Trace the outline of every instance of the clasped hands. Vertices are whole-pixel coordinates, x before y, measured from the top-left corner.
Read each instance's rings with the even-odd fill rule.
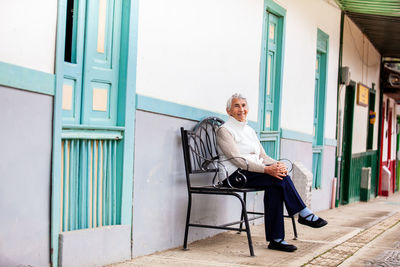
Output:
[[[288,171],[285,165],[286,164],[284,164],[280,162],[276,162],[276,163],[264,167],[264,173],[268,174],[276,178],[281,180],[288,175]]]

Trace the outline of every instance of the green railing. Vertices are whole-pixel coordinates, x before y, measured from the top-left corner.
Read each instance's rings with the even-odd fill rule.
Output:
[[[352,155],[350,171],[350,176],[348,180],[344,185],[348,187],[348,191],[344,189],[343,193],[347,191],[347,194],[343,196],[343,200],[348,203],[357,202],[355,201],[360,201],[360,195],[361,173],[361,169],[364,167],[371,167],[371,184],[370,197],[375,197],[376,179],[378,164],[378,155],[377,151],[369,151]]]
[[[120,183],[117,178],[117,147],[119,141],[114,138],[104,139],[93,139],[63,138],[62,143],[61,196],[61,231],[69,231],[73,230],[97,227],[107,225],[114,225],[120,223],[120,195],[121,189],[117,187]]]

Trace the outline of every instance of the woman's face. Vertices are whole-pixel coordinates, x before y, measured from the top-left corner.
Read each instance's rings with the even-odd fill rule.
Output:
[[[231,107],[229,111],[227,108],[227,113],[238,121],[242,122],[246,121],[248,110],[247,103],[245,100],[237,98],[234,98],[232,101]]]

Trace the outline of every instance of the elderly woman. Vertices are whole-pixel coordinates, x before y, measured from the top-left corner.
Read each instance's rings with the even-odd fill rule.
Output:
[[[298,223],[306,225],[315,228],[319,228],[324,226],[328,223],[314,214],[306,207],[292,182],[285,165],[267,156],[253,129],[247,125],[247,121],[248,107],[246,98],[239,94],[235,94],[228,100],[226,110],[229,115],[229,119],[217,130],[217,143],[221,160],[232,159],[226,161],[224,164],[229,176],[223,183],[228,186],[228,180],[234,187],[236,182],[235,178],[238,174],[238,168],[243,169],[239,171],[247,177],[246,187],[255,188],[261,188],[265,190],[264,197],[264,209],[266,213],[265,220],[265,228],[266,240],[270,242],[268,248],[282,251],[291,252],[295,251],[297,247],[286,242],[284,238],[283,203],[284,202],[289,215],[299,214]],[[247,159],[247,164],[243,159]]]

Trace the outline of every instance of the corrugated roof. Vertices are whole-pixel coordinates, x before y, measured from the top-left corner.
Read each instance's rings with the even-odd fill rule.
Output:
[[[335,0],[339,6],[353,21],[369,39],[384,57],[395,57],[400,58],[400,0]]]

